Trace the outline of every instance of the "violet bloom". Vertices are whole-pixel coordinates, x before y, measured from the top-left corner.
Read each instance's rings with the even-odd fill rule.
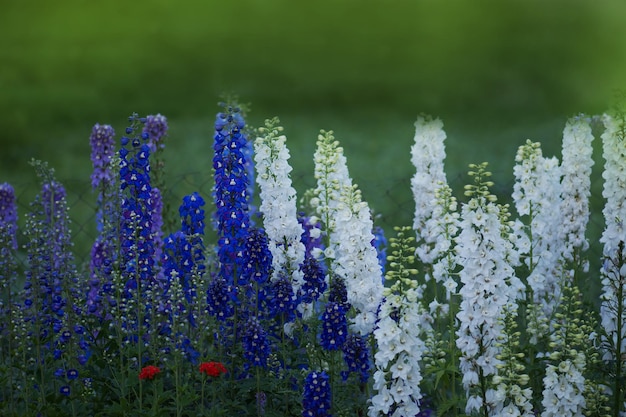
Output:
[[[168,131],[168,125],[166,117],[160,114],[155,115],[149,115],[146,117],[144,126],[141,133],[148,133],[148,140],[147,145],[149,146],[151,154],[154,154],[158,149],[162,149],[164,146],[163,140]]]
[[[4,183],[0,185],[0,230],[8,235],[13,250],[17,250],[17,241],[16,237],[17,233],[17,209],[14,189],[9,183]]]
[[[96,189],[103,185],[110,184],[114,178],[109,168],[112,158],[115,153],[114,130],[110,125],[105,125],[95,124],[90,135],[91,155],[91,159],[93,164],[94,170],[91,176],[91,180],[92,188]]]

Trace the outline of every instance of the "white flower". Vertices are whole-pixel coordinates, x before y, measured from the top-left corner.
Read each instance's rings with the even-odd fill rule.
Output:
[[[273,257],[273,274],[272,279],[276,279],[283,271],[287,272],[292,279],[294,294],[298,292],[304,281],[300,266],[304,260],[305,254],[305,248],[301,241],[303,230],[297,219],[296,192],[292,186],[289,174],[292,169],[288,162],[289,152],[286,146],[286,137],[278,133],[283,129],[278,126],[278,119],[266,121],[266,126],[263,130],[265,135],[256,139],[254,143],[255,157],[255,165],[257,172],[256,180],[260,188],[260,195],[261,201],[260,210],[263,214],[264,227],[269,239],[268,245]]]
[[[371,243],[374,239],[372,217],[366,202],[362,201],[360,192],[357,187],[352,185],[343,151],[333,137],[330,131],[319,136],[315,156],[317,184],[316,193],[320,201],[317,211],[325,225],[329,235],[329,245],[325,251],[326,258],[331,260],[331,270],[345,281],[349,301],[357,315],[351,323],[352,330],[363,335],[371,333],[374,328],[377,312],[383,297],[383,272],[378,260],[376,249]]]
[[[561,168],[562,172],[561,191],[562,195],[560,211],[563,220],[561,224],[561,237],[565,242],[563,254],[566,260],[574,261],[574,253],[587,250],[589,245],[585,233],[589,217],[590,175],[594,162],[592,156],[593,151],[592,142],[594,138],[588,120],[582,116],[569,119],[563,133],[562,156]]]
[[[374,358],[376,368],[373,387],[376,393],[372,399],[368,414],[371,417],[388,415],[388,411],[392,404],[397,408],[393,415],[406,416],[419,414],[419,402],[422,397],[420,386],[422,378],[420,367],[420,362],[426,347],[420,336],[428,329],[426,314],[418,303],[409,300],[417,299],[416,289],[409,289],[405,293],[397,294],[389,294],[381,306],[380,319],[374,332],[374,336],[378,345]]]
[[[611,346],[621,346],[621,352],[626,352],[626,312],[626,297],[619,298],[618,294],[626,292],[626,265],[620,265],[619,259],[626,259],[626,230],[623,223],[626,218],[626,184],[624,180],[626,176],[626,139],[623,134],[625,121],[623,116],[616,118],[606,114],[602,117],[606,131],[601,135],[603,146],[603,155],[605,162],[603,177],[604,181],[603,196],[606,201],[603,211],[605,227],[600,241],[603,245],[603,254],[605,261],[601,270],[603,291],[601,309],[601,318],[602,324],[608,336],[612,339]],[[615,352],[605,352],[605,359],[614,359]],[[618,311],[622,311],[622,315],[618,317]]]

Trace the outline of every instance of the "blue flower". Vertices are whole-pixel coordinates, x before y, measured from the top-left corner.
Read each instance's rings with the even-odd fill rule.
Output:
[[[320,335],[320,343],[323,348],[327,350],[340,350],[347,339],[348,333],[348,324],[346,316],[346,312],[347,310],[344,304],[333,301],[329,301],[325,306],[325,310],[321,317],[322,325],[322,329]]]
[[[302,401],[303,411],[302,415],[305,417],[330,417],[331,401],[331,392],[328,374],[324,371],[321,372],[313,371],[306,376]]]
[[[302,296],[302,301],[306,303],[310,303],[318,300],[321,295],[323,294],[327,287],[325,280],[325,273],[321,264],[314,257],[307,257],[301,266],[301,270],[304,276],[304,283],[301,289]]]
[[[368,382],[370,366],[369,352],[366,341],[364,338],[356,334],[351,334],[342,347],[344,361],[349,369],[346,371],[342,371],[341,374],[344,381],[346,380],[351,372],[359,373],[360,381],[363,383]]]
[[[61,386],[59,390],[60,394],[67,397],[70,395],[71,391],[70,387],[67,385],[63,386]]]
[[[242,337],[242,341],[244,353],[244,357],[247,362],[245,366],[247,368],[252,366],[265,368],[270,354],[270,346],[266,331],[262,327],[255,317],[251,317],[246,323],[244,327],[244,333]]]

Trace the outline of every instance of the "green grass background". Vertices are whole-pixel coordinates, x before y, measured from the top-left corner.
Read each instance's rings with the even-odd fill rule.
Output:
[[[313,154],[319,129],[332,129],[344,147],[352,176],[384,226],[411,223],[414,208],[408,182],[413,172],[409,152],[413,139],[415,117],[422,112],[442,118],[448,133],[446,171],[459,196],[468,163],[489,161],[502,196],[510,194],[513,160],[517,147],[528,138],[543,142],[545,154],[560,156],[561,134],[566,118],[578,113],[599,114],[612,104],[616,90],[623,89],[626,73],[626,5],[623,1],[535,0],[516,1],[326,0],[308,2],[292,0],[170,1],[3,0],[0,4],[0,182],[10,181],[18,191],[22,210],[37,188],[30,158],[48,160],[68,189],[76,227],[91,232],[94,201],[87,182],[91,167],[88,137],[93,123],[109,123],[121,134],[130,113],[167,115],[170,125],[165,167],[174,199],[196,188],[210,190],[212,126],[220,94],[233,93],[251,104],[250,123],[258,127],[266,117],[279,116],[285,126],[296,188],[301,192],[313,183]],[[596,208],[602,202],[596,185]]]

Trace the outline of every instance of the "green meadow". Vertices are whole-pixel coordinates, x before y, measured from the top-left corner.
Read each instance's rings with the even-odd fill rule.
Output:
[[[609,108],[626,82],[626,3],[615,1],[516,1],[326,0],[307,2],[278,0],[89,2],[82,0],[4,0],[0,6],[0,181],[13,183],[20,200],[21,217],[38,186],[28,161],[32,158],[48,161],[66,187],[77,235],[92,233],[95,198],[89,187],[90,161],[89,134],[94,123],[112,124],[121,137],[128,114],[165,114],[170,127],[165,156],[171,205],[177,207],[180,196],[197,189],[210,198],[213,121],[221,94],[234,94],[250,106],[248,124],[259,127],[267,117],[280,116],[292,157],[294,183],[300,194],[313,183],[313,154],[319,129],[332,130],[345,149],[350,172],[384,228],[411,223],[414,206],[409,184],[413,171],[410,155],[416,115],[424,112],[442,119],[448,135],[446,168],[448,179],[461,198],[467,164],[489,160],[497,191],[505,200],[511,191],[513,161],[517,147],[527,139],[543,142],[545,154],[560,156],[561,133],[567,118],[579,113],[598,114]],[[601,182],[593,195],[595,229],[600,230]],[[79,245],[79,252],[90,245]]]

